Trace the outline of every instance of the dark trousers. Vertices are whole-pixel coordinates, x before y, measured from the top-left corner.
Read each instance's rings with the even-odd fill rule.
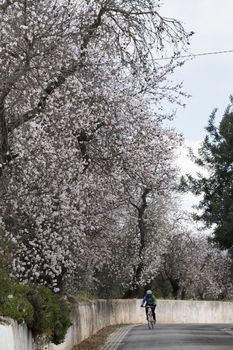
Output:
[[[155,311],[156,305],[146,305],[146,309],[145,307],[146,311],[146,318],[147,318],[149,306],[151,308],[154,321],[155,321]]]

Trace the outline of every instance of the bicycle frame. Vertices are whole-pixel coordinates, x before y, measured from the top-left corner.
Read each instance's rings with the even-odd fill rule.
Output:
[[[146,306],[147,310],[148,309],[147,313],[147,317],[148,327],[149,329],[153,329],[155,324],[156,320],[154,322],[152,310],[151,306]]]

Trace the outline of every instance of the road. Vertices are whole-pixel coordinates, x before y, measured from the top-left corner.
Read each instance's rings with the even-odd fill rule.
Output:
[[[233,350],[233,324],[199,324],[201,325],[193,324],[157,324],[155,329],[149,330],[146,325],[135,326],[135,327],[129,329],[128,333],[123,338],[121,333],[117,342],[116,335],[113,345],[108,344],[106,349],[121,350],[201,350]]]

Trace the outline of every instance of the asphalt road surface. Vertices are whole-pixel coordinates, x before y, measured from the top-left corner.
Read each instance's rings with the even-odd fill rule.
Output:
[[[146,325],[136,326],[130,329],[126,335],[117,342],[115,338],[115,344],[112,345],[108,344],[107,349],[128,350],[206,350],[233,350],[233,324],[166,324],[157,324],[154,330],[149,330]]]

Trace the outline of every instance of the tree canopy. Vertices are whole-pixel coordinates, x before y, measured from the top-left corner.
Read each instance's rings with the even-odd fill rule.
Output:
[[[85,284],[92,283],[95,271],[102,266],[109,253],[109,244],[122,214],[131,206],[141,217],[147,206],[147,201],[159,196],[164,196],[173,187],[175,168],[172,162],[173,152],[180,139],[175,131],[164,128],[163,120],[173,117],[162,112],[161,105],[164,99],[174,102],[181,94],[180,85],[172,85],[167,78],[181,62],[176,57],[188,44],[191,33],[186,32],[180,22],[160,15],[160,1],[76,0],[20,0],[2,2],[0,9],[1,20],[0,25],[0,180],[1,199],[0,208],[2,239],[12,243],[12,275],[20,281],[49,285],[56,290],[78,290]],[[173,58],[168,62],[160,63],[154,59],[167,49],[173,49]],[[138,260],[143,258],[140,250]],[[142,237],[146,233],[141,229]]]
[[[207,134],[199,150],[199,155],[194,160],[200,167],[206,171],[204,175],[201,171],[196,178],[189,174],[187,184],[193,193],[203,195],[198,207],[202,213],[197,215],[197,219],[203,220],[208,227],[212,227],[214,232],[215,241],[219,242],[222,247],[232,251],[233,247],[233,124],[232,97],[231,104],[226,110],[218,126],[215,125],[215,119],[217,110],[214,110],[209,119],[209,123],[206,128]]]

